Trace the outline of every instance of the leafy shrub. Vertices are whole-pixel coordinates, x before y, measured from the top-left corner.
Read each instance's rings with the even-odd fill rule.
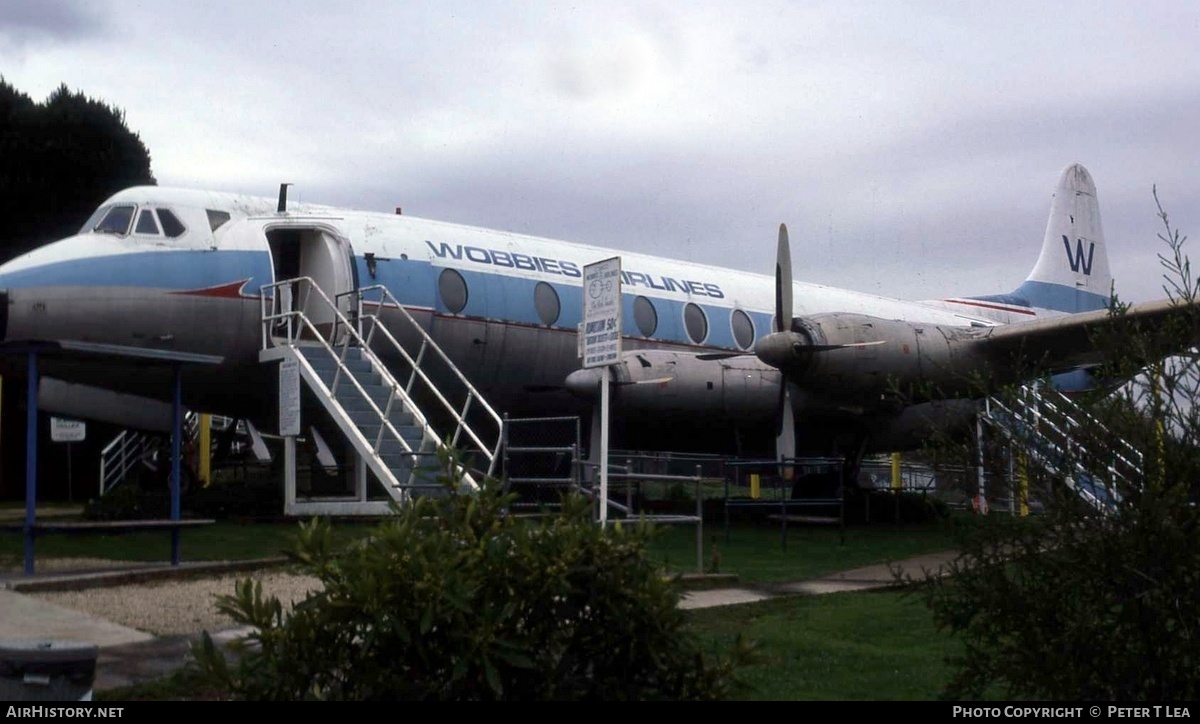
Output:
[[[589,517],[590,502],[580,497],[567,497],[560,513],[540,520],[517,519],[506,513],[511,500],[495,482],[487,482],[481,492],[460,494],[445,475],[446,496],[422,499],[382,522],[359,544],[335,552],[328,523],[316,521],[303,526],[293,558],[325,585],[289,612],[247,579],[218,605],[239,622],[258,629],[238,646],[239,657],[230,664],[205,634],[194,651],[203,673],[239,699],[320,699],[349,700],[722,699],[737,686],[736,668],[747,660],[750,649],[740,642],[726,659],[713,660],[685,630],[686,615],[678,609],[679,588],[646,559],[644,547],[652,531],[645,527],[600,529]]]

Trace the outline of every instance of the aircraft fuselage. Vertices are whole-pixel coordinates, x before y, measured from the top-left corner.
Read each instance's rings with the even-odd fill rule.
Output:
[[[195,409],[263,417],[273,404],[264,394],[275,371],[257,362],[263,343],[263,288],[278,280],[308,275],[333,298],[372,285],[384,285],[498,408],[514,415],[587,412],[588,403],[566,390],[565,380],[581,367],[576,332],[582,316],[582,272],[587,264],[617,255],[613,250],[394,215],[298,205],[278,213],[273,200],[142,186],[113,195],[76,236],[44,246],[0,267],[0,284],[6,296],[5,342],[70,340],[222,357],[220,366],[188,368],[184,400]],[[748,352],[774,327],[772,277],[633,253],[621,253],[623,366],[626,378],[670,381],[617,388],[617,408],[634,438],[643,430],[670,439],[663,421],[685,420],[691,432],[676,430],[691,447],[731,449],[734,427],[753,435],[772,426],[781,372],[750,355],[721,361],[699,360],[697,353]],[[962,369],[948,366],[942,381],[935,366],[953,362],[954,349],[923,355],[919,349],[945,347],[946,332],[1029,318],[1031,309],[1001,304],[961,311],[803,283],[794,284],[795,316],[807,320],[815,337],[884,338],[886,346],[836,350],[811,362],[813,384],[803,391],[803,413],[812,421],[827,419],[883,431],[901,412],[888,390],[897,373],[949,384]],[[163,370],[62,357],[45,360],[45,375],[167,399],[171,381]],[[812,440],[828,431],[814,421]]]

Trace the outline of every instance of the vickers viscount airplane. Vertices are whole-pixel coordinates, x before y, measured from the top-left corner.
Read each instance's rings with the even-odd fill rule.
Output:
[[[74,236],[47,245],[0,266],[3,336],[9,344],[37,340],[211,355],[221,363],[187,368],[182,389],[187,407],[264,421],[272,418],[275,365],[261,365],[263,290],[278,280],[309,276],[331,299],[370,285],[385,285],[497,408],[513,415],[588,414],[600,371],[583,369],[577,351],[583,266],[616,255],[622,256],[624,357],[613,369],[615,445],[631,448],[768,454],[780,452],[851,455],[913,448],[931,428],[970,414],[981,375],[995,385],[1032,373],[1077,371],[1099,362],[1087,332],[1106,323],[1111,279],[1093,180],[1083,166],[1073,165],[1061,173],[1040,254],[1027,280],[1009,294],[907,302],[792,280],[785,230],[781,228],[776,277],[398,215],[294,204],[227,194],[153,187],[128,188],[107,200]],[[169,400],[172,388],[170,372],[108,357],[62,353],[43,358],[42,374],[79,385]],[[48,403],[58,413],[117,422],[123,407],[75,393]],[[1130,314],[1153,318],[1171,308],[1166,301],[1135,306]]]

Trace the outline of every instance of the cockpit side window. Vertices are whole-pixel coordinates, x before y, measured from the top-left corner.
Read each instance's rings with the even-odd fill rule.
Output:
[[[99,223],[95,225],[93,230],[98,233],[104,233],[122,235],[128,234],[135,209],[135,205],[115,205],[106,213]]]
[[[223,211],[210,209],[206,209],[207,217],[210,224],[210,229],[214,232],[223,225],[231,220],[231,213]]]
[[[182,223],[172,212],[167,209],[160,208],[157,211],[164,232],[168,237],[175,238],[181,236],[186,232],[186,228]]]
[[[144,209],[140,211],[135,229],[136,233],[150,235],[159,235],[159,231],[158,224],[155,220],[153,211],[150,209]]]

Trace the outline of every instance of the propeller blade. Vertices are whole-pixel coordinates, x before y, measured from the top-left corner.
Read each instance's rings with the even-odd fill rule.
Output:
[[[777,426],[776,457],[778,461],[794,458],[796,454],[796,442],[793,410],[786,380],[780,384],[779,402],[777,408]],[[785,479],[791,479],[792,467],[786,467],[780,472]]]
[[[666,376],[668,377],[663,377],[643,380],[617,381],[612,383],[614,387],[650,384],[665,384],[674,380],[674,377]]]
[[[803,350],[814,352],[824,352],[850,348],[861,348],[879,345],[886,343],[886,340],[874,340],[876,341],[853,343],[834,344],[826,345],[806,345]]]
[[[781,224],[779,231],[775,277],[775,332],[791,331],[793,305],[792,304],[792,267],[788,234],[786,224]]]
[[[792,268],[789,239],[786,224],[781,223],[779,229],[775,275],[775,333],[792,332],[793,304]],[[778,402],[776,413],[776,449],[777,461],[795,457],[795,441],[794,416],[788,388],[788,382],[785,374],[781,374]],[[784,479],[790,479],[791,467],[780,471]]]

